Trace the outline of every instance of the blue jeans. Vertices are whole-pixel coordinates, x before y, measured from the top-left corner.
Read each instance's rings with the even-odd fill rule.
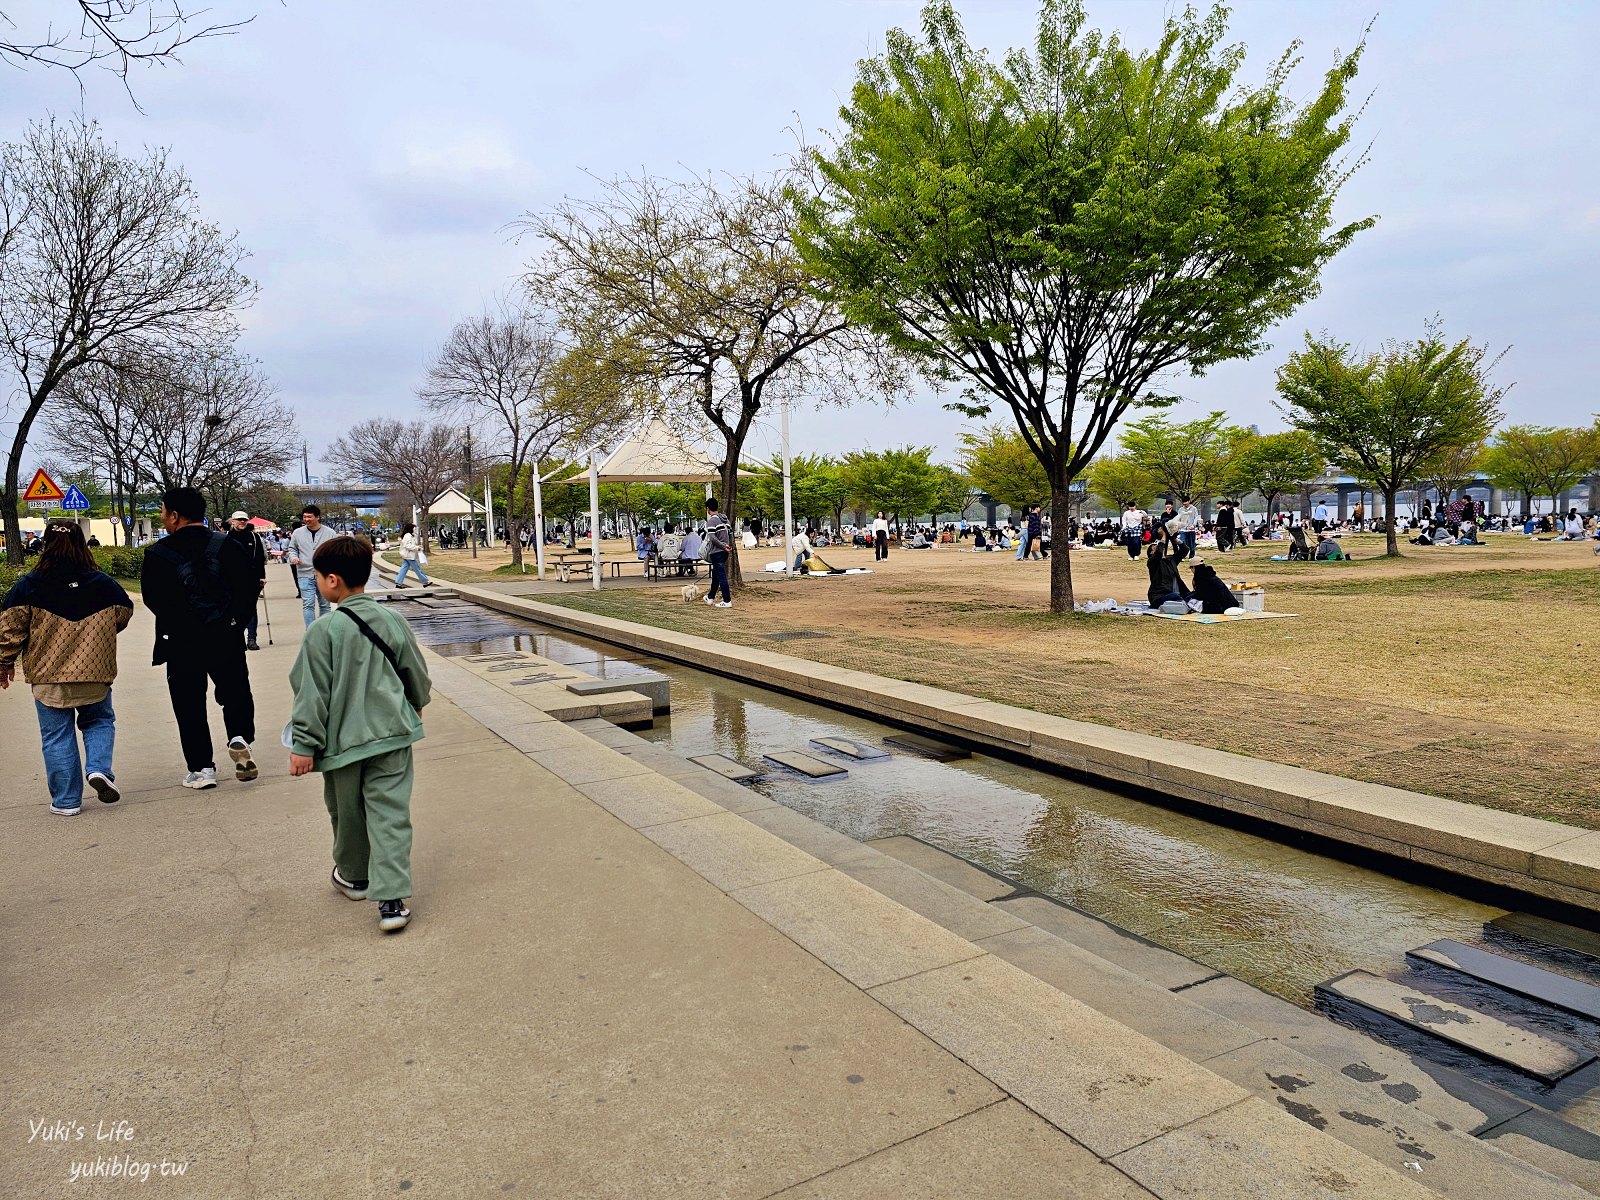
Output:
[[[724,599],[731,603],[731,593],[727,567],[729,551],[714,551],[709,556],[711,571],[711,582],[709,598],[714,600],[720,592]]]
[[[425,587],[429,582],[429,578],[416,560],[409,560],[403,559],[396,575],[395,586],[398,590],[408,572],[415,575]]]
[[[297,576],[297,584],[303,605],[305,626],[309,627],[317,617],[331,611],[331,605],[321,597],[317,589],[315,571],[307,565],[302,565]]]
[[[113,779],[112,762],[115,733],[115,718],[110,692],[101,702],[73,709],[58,709],[36,702],[47,781],[54,808],[80,807],[85,776],[79,753],[77,731],[81,731],[88,773],[100,772]]]

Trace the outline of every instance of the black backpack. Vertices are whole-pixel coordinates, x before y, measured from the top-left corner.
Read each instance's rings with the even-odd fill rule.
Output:
[[[174,565],[181,585],[199,626],[209,627],[235,623],[233,596],[222,571],[221,556],[228,535],[213,531],[209,535],[202,555],[185,556],[168,546],[164,538],[148,551],[157,554]]]

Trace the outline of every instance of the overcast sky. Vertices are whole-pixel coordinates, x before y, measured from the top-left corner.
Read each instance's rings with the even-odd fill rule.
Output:
[[[81,105],[126,150],[165,144],[194,179],[206,216],[240,234],[262,289],[243,341],[297,411],[313,457],[352,422],[375,415],[414,416],[414,391],[429,354],[455,322],[510,286],[531,248],[511,242],[504,226],[523,212],[591,191],[590,174],[764,171],[789,155],[797,122],[812,131],[830,129],[861,58],[881,50],[885,28],[916,25],[920,5],[889,0],[688,0],[556,4],[509,0],[211,0],[218,19],[257,13],[241,33],[190,47],[181,66],[135,74],[141,115],[112,80],[91,79]],[[1339,218],[1382,218],[1325,271],[1323,293],[1273,332],[1268,354],[1178,382],[1186,414],[1224,407],[1235,420],[1278,429],[1271,374],[1309,326],[1361,344],[1417,335],[1435,312],[1451,332],[1512,349],[1500,369],[1513,421],[1584,423],[1599,406],[1592,385],[1600,205],[1595,45],[1600,44],[1600,4],[1405,0],[1378,15],[1356,90],[1371,96],[1357,136],[1372,143],[1371,160],[1341,196]],[[1250,48],[1249,81],[1294,38],[1305,44],[1299,96],[1374,17],[1378,0],[1243,0],[1234,7],[1232,34]],[[948,458],[963,420],[924,397],[899,408],[797,414],[793,437],[801,450],[932,443]],[[34,117],[79,110],[79,87],[65,72],[0,70],[0,129],[9,141]],[[1030,41],[1038,7],[1030,0],[966,0],[960,6],[971,39],[997,52]],[[1147,47],[1170,6],[1159,0],[1089,0],[1090,22]],[[3,6],[19,26],[67,7],[61,0],[11,0]]]

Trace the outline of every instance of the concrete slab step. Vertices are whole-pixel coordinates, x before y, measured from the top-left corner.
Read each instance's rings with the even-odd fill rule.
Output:
[[[884,736],[885,743],[907,749],[940,762],[952,761],[971,757],[971,752],[963,747],[910,732],[897,732]]]
[[[1572,953],[1580,954],[1595,959],[1600,966],[1600,933],[1526,913],[1510,913],[1485,923],[1485,931],[1492,934],[1497,931],[1509,933],[1530,941],[1539,942]]]
[[[1510,1147],[1486,1143],[1382,1093],[1365,1088],[1342,1073],[1270,1038],[1206,1059],[1205,1067],[1255,1092],[1284,1111],[1385,1166],[1447,1197],[1492,1200],[1515,1197],[1555,1200],[1586,1200],[1589,1194],[1577,1184],[1509,1152]]]
[[[763,754],[763,759],[798,772],[814,779],[833,778],[847,775],[848,771],[844,768],[811,755],[797,751],[779,751]]]
[[[1427,993],[1412,985],[1398,983],[1358,969],[1317,986],[1319,994],[1344,1000],[1543,1081],[1553,1083],[1595,1059],[1595,1055]]]
[[[1022,919],[1164,988],[1187,987],[1219,974],[1214,968],[1194,961],[1084,912],[1041,896],[1027,896],[995,901],[994,906]]]
[[[566,685],[569,691],[581,696],[592,696],[614,691],[631,690],[651,697],[656,715],[670,712],[670,682],[667,676],[654,672],[635,672],[612,678],[587,678],[574,681]]]
[[[810,745],[835,752],[858,761],[879,761],[888,759],[892,756],[887,752],[858,741],[843,737],[828,736],[810,739]]]
[[[909,835],[871,840],[868,844],[925,873],[984,901],[990,901],[1015,895],[1023,889],[1015,882],[988,871],[962,858]]]
[[[1593,1194],[1600,1195],[1600,1136],[1571,1124],[1548,1112],[1534,1108],[1480,1134],[1484,1140],[1563,1179],[1569,1180]]]
[[[749,783],[763,777],[764,773],[732,758],[721,754],[709,754],[689,757],[688,761],[712,771],[724,779],[739,783]]]
[[[1417,1058],[1403,1050],[1227,975],[1199,984],[1181,993],[1186,1000],[1202,1005],[1333,1068],[1364,1091],[1408,1105],[1428,1117],[1476,1135],[1530,1110],[1529,1102],[1472,1079],[1453,1069]]]
[[[1600,1022],[1600,988],[1509,958],[1451,940],[1440,940],[1408,952],[1407,957],[1447,968],[1515,994]]]

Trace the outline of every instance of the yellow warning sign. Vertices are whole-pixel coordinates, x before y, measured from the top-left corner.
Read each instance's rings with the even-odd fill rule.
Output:
[[[24,493],[23,498],[28,503],[48,502],[53,504],[65,499],[65,493],[41,467],[36,473],[32,481]]]

